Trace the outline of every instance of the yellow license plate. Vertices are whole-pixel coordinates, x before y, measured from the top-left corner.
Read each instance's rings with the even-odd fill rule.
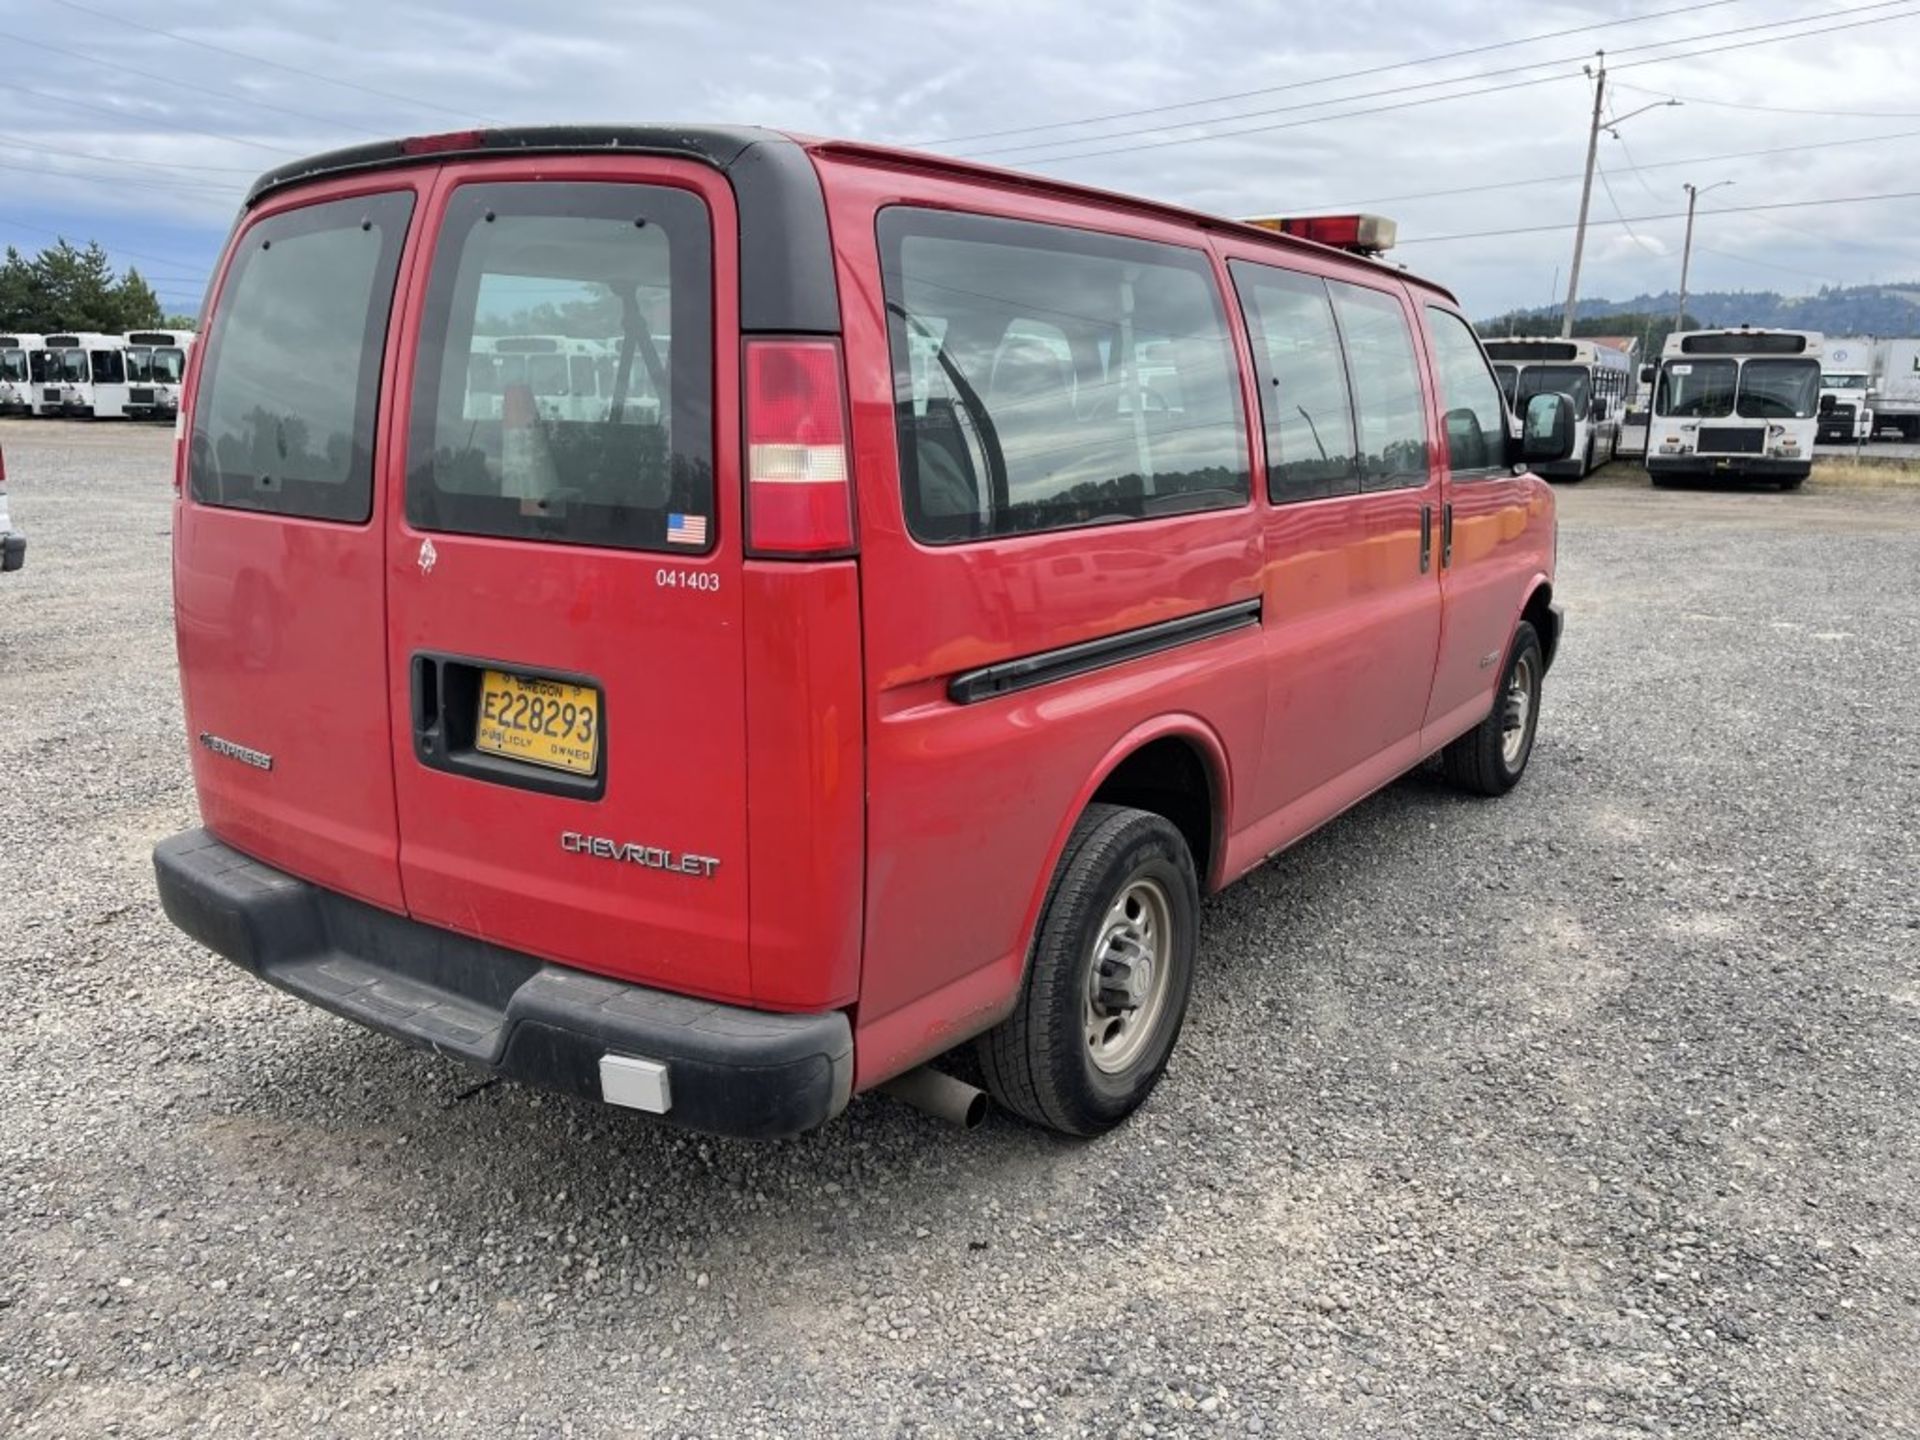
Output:
[[[554,680],[532,678],[490,669],[483,671],[474,746],[481,751],[577,774],[592,774],[596,771],[601,728],[597,692],[592,688]]]

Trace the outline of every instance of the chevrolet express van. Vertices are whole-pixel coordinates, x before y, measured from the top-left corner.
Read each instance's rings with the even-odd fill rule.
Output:
[[[860,1094],[974,1040],[993,1096],[1036,1123],[1083,1136],[1112,1126],[1146,1098],[1175,1044],[1200,951],[1199,901],[1432,755],[1469,791],[1504,793],[1526,769],[1557,636],[1554,497],[1529,467],[1568,458],[1574,420],[1564,395],[1534,395],[1517,430],[1475,333],[1445,290],[1311,238],[946,158],[739,128],[500,129],[360,146],[282,167],[254,186],[218,268],[202,342],[191,352],[176,479],[174,578],[182,688],[203,825],[156,848],[161,898],[186,933],[268,982],[375,1029],[492,1071],[713,1132],[766,1137],[817,1128]],[[516,335],[608,344],[591,405],[550,406],[496,362]]]

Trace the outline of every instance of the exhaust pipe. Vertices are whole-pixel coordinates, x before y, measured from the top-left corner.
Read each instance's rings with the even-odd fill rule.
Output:
[[[975,1129],[985,1118],[989,1102],[986,1091],[925,1065],[880,1084],[878,1090],[927,1114],[964,1130]]]

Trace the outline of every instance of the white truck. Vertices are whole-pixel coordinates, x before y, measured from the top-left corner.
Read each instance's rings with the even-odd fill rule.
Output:
[[[1870,402],[1875,341],[1870,337],[1841,337],[1827,339],[1822,362],[1818,443],[1828,445],[1855,445],[1870,440],[1874,436],[1875,414]]]
[[[1871,401],[1876,424],[1881,431],[1897,430],[1904,441],[1920,443],[1920,338],[1882,338],[1875,343]]]

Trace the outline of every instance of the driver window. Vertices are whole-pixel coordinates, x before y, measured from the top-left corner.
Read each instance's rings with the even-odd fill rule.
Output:
[[[1486,474],[1505,469],[1508,439],[1507,413],[1502,394],[1477,339],[1465,321],[1452,312],[1430,305],[1427,314],[1451,472],[1456,479],[1475,472]]]

